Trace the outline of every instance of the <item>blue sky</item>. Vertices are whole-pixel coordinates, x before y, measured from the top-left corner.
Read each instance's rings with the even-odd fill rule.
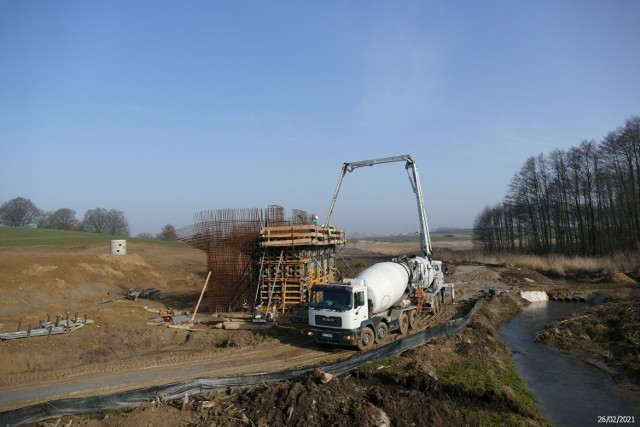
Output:
[[[88,208],[123,209],[133,233],[158,233],[167,222],[179,227],[193,223],[193,213],[209,209],[263,207],[273,204],[310,211],[326,217],[342,163],[410,153],[419,166],[430,227],[470,227],[482,207],[502,201],[512,176],[528,157],[577,145],[584,139],[600,139],[640,112],[640,2],[634,0],[596,1],[405,1],[401,2],[199,1],[0,1],[0,202],[25,196],[47,212],[64,207],[75,209],[80,220]],[[414,199],[402,163],[357,170],[347,176],[331,222],[352,232],[386,233],[416,231],[418,220]]]

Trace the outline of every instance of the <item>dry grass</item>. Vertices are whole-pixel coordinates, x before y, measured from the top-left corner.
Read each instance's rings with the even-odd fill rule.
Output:
[[[474,245],[469,235],[460,234],[458,235],[436,235],[437,238],[432,240],[434,258],[449,262],[461,264],[467,263],[490,264],[496,265],[505,264],[525,268],[558,277],[570,277],[578,275],[626,273],[633,273],[640,274],[640,252],[628,253],[619,252],[609,256],[599,257],[584,257],[556,255],[543,256],[516,254],[486,254]],[[420,250],[419,235],[402,235],[387,237],[370,237],[350,240],[349,245],[358,249],[383,255],[396,256],[404,254],[418,254]]]
[[[604,257],[572,257],[560,255],[539,256],[535,255],[509,254],[486,254],[479,250],[448,250],[443,248],[439,250],[437,256],[450,262],[462,263],[467,262],[487,264],[508,264],[561,277],[573,276],[579,274],[603,274],[636,272],[640,271],[640,253],[617,253]]]

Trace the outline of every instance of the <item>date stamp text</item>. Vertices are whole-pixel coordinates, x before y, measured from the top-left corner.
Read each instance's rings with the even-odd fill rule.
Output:
[[[598,416],[598,423],[622,424],[633,423],[635,423],[635,417],[633,416],[609,415],[606,416]]]

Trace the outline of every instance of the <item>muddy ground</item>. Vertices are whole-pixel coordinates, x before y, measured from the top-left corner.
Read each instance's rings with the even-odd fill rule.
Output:
[[[15,330],[18,325],[36,324],[48,316],[87,315],[94,323],[67,335],[0,341],[0,394],[49,384],[60,385],[86,378],[123,377],[152,370],[156,374],[136,386],[165,383],[189,377],[177,368],[196,366],[199,376],[271,371],[332,361],[353,356],[353,350],[318,347],[303,335],[305,325],[282,320],[268,330],[229,330],[204,327],[196,332],[149,324],[166,312],[189,313],[195,307],[205,276],[205,256],[194,249],[129,243],[127,256],[110,256],[105,246],[0,248],[0,332]],[[600,277],[599,282],[554,280],[535,272],[507,266],[450,265],[448,282],[456,283],[456,305],[449,304],[438,316],[421,320],[422,328],[463,315],[474,300],[499,290],[500,296],[485,304],[468,327],[452,338],[440,339],[396,358],[328,381],[319,371],[296,381],[244,389],[233,389],[180,402],[159,402],[124,411],[102,413],[91,416],[69,416],[37,423],[41,425],[256,425],[473,425],[489,422],[541,425],[545,424],[532,399],[515,373],[508,349],[498,340],[497,325],[514,314],[523,302],[518,296],[520,290],[547,290],[554,299],[588,299],[603,293],[612,301],[596,308],[602,310],[583,318],[613,318],[616,302],[638,307],[638,283],[628,275]],[[598,353],[585,348],[585,359],[593,359],[622,379],[638,355],[637,312],[624,319],[637,327],[622,352]],[[352,274],[372,263],[397,254],[398,248],[385,246],[372,248],[347,247],[342,253],[344,274]],[[168,297],[163,300],[111,300],[134,288],[139,289],[157,287]],[[574,348],[575,335],[584,338],[589,332],[552,333],[548,341]],[[0,412],[42,400],[34,399],[0,405]],[[124,383],[101,388],[100,394],[133,387]],[[555,329],[568,331],[573,323],[566,322]]]

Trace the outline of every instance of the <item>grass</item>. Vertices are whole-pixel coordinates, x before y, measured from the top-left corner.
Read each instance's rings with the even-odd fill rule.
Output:
[[[182,246],[186,244],[176,241],[169,242],[145,239],[139,239],[126,236],[111,235],[79,231],[18,227],[0,227],[0,247],[33,246],[61,246],[95,244],[109,244],[111,240],[125,239],[129,242],[161,244],[175,246]]]
[[[490,396],[500,396],[511,401],[519,408],[520,412],[541,421],[545,419],[536,404],[536,398],[526,387],[525,383],[518,375],[512,361],[507,362],[505,369],[489,364],[476,358],[469,358],[460,362],[452,363],[438,371],[438,377],[445,384],[461,389],[465,394],[479,398]],[[500,414],[486,412],[482,415],[487,418],[480,424],[485,425],[521,425],[522,419],[509,415],[508,419],[496,419]]]
[[[435,259],[461,264],[467,263],[490,264],[496,265],[503,264],[526,268],[548,275],[562,278],[585,274],[627,273],[637,271],[640,264],[640,252],[622,252],[614,253],[608,256],[592,257],[553,255],[544,256],[520,254],[488,254],[478,249],[473,243],[471,229],[457,229],[430,233]],[[414,243],[418,248],[420,237],[418,233],[397,235],[356,237],[349,240],[353,242],[363,241],[393,244]]]
[[[521,308],[514,299],[509,299],[504,309],[500,311],[499,316],[500,316],[499,325],[507,321],[512,319],[522,312]]]
[[[640,253],[615,253],[608,256],[596,257],[589,257],[554,255],[543,256],[518,254],[487,254],[479,250],[462,250],[440,249],[436,247],[434,251],[437,258],[452,262],[461,263],[502,264],[511,265],[536,271],[555,277],[570,277],[583,274],[601,274],[636,271],[640,262]]]
[[[635,271],[640,263],[640,253],[618,253],[600,257],[589,257],[554,255],[543,256],[520,254],[488,254],[478,249],[474,249],[472,238],[472,230],[461,229],[430,233],[435,258],[457,263],[506,264],[529,269],[557,277],[569,277],[581,274],[597,274]],[[410,234],[360,237],[351,239],[353,241],[364,241],[393,244],[415,243],[417,248],[420,240],[419,234],[414,233]]]
[[[391,359],[381,359],[383,360],[374,361],[361,366],[356,369],[356,373],[360,375],[365,376],[370,373],[374,373],[382,369],[385,369],[390,367],[393,365]]]

